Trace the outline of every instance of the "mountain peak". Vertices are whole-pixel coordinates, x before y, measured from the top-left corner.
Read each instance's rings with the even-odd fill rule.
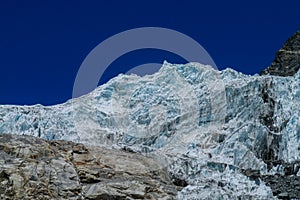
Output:
[[[277,52],[274,60],[272,64],[267,68],[261,72],[261,75],[267,75],[288,76],[292,76],[297,73],[300,67],[300,30],[299,30],[292,36],[287,40],[281,49]]]

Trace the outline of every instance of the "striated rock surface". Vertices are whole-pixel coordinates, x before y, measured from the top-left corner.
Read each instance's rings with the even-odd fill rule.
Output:
[[[42,139],[34,137],[2,134],[0,137],[0,199],[97,199],[175,199],[178,190],[183,188],[173,184],[170,179],[164,166],[153,159],[139,154],[126,152],[119,150],[111,150],[99,147],[87,147],[81,144],[65,141],[46,141]]]
[[[289,38],[283,46],[277,53],[275,58],[272,64],[266,69],[261,72],[262,76],[267,74],[271,75],[284,76],[292,76],[298,72],[300,68],[300,30],[293,35],[293,36]]]

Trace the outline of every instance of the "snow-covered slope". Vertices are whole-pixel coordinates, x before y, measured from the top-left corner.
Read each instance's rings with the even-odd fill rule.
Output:
[[[265,175],[277,173],[284,174],[284,168],[279,163],[297,163],[300,159],[300,71],[294,77],[260,76],[248,76],[229,69],[219,72],[209,66],[193,63],[175,65],[165,62],[160,71],[156,74],[143,77],[132,75],[120,75],[101,86],[89,94],[60,105],[47,107],[39,105],[33,106],[0,106],[0,133],[9,133],[31,135],[47,139],[62,139],[94,145],[128,149],[156,157],[166,164],[174,179],[187,186],[178,196],[179,199],[197,199],[196,196],[207,196],[213,198],[232,199],[242,197],[246,197],[258,199],[267,199],[274,198],[271,190],[263,181],[251,180],[243,173],[246,169],[257,170],[260,174]]]

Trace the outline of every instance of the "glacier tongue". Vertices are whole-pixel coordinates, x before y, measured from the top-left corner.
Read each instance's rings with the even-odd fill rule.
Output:
[[[271,190],[258,178],[250,179],[242,171],[247,169],[256,170],[262,175],[267,175],[273,173],[284,173],[284,167],[280,169],[280,163],[297,163],[300,159],[300,79],[299,72],[293,77],[259,76],[248,76],[229,69],[219,72],[210,67],[196,63],[180,64],[176,65],[165,62],[163,66],[157,74],[141,77],[134,75],[120,75],[99,87],[91,93],[60,105],[46,107],[41,105],[31,106],[0,106],[0,133],[9,133],[31,135],[50,140],[62,139],[94,145],[128,149],[156,157],[165,161],[171,175],[183,185],[189,185],[179,194],[178,198],[192,199],[198,195],[209,194],[215,198],[234,199],[245,197],[260,199],[268,199],[273,198]]]

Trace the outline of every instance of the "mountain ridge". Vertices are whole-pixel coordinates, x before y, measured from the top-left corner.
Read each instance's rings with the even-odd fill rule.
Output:
[[[170,198],[185,199],[209,198],[234,199],[246,198],[251,199],[291,199],[300,198],[300,97],[300,71],[290,76],[291,69],[286,71],[288,76],[280,76],[280,74],[248,76],[230,69],[219,71],[199,63],[173,64],[165,62],[158,73],[144,77],[120,75],[86,95],[56,106],[0,106],[0,147],[3,152],[0,170],[0,183],[14,185],[13,180],[20,175],[18,170],[24,173],[25,168],[11,168],[5,164],[8,157],[12,156],[12,162],[22,159],[8,149],[23,146],[27,136],[9,136],[4,133],[19,135],[35,136],[36,146],[45,142],[37,137],[50,140],[50,150],[57,140],[65,140],[83,144],[88,147],[99,146],[99,153],[108,151],[112,152],[112,159],[119,156],[118,152],[125,151],[142,159],[155,158],[166,171],[160,171],[159,174],[168,174],[168,185],[173,188],[180,187],[180,192],[170,193],[159,190],[163,197],[171,194]],[[107,198],[130,197],[131,193],[118,194],[110,188],[101,194]],[[8,186],[0,188],[5,198],[16,197]],[[148,198],[147,192],[142,193],[130,198]],[[102,198],[96,189],[90,199]],[[88,177],[100,173],[103,168],[99,167],[96,172],[88,173]],[[42,159],[54,160],[47,153]],[[27,181],[17,183],[26,188]],[[72,195],[73,199],[81,199],[80,195]],[[36,148],[34,143],[29,142],[32,149]],[[151,186],[153,190],[158,190],[159,186]],[[40,198],[49,198],[48,193]],[[107,196],[112,191],[115,195]],[[63,190],[60,194],[66,197]],[[90,159],[83,155],[82,159]],[[135,184],[135,180],[127,184]],[[5,141],[15,141],[8,144]],[[78,180],[78,174],[73,177]],[[149,187],[139,183],[144,188]]]

